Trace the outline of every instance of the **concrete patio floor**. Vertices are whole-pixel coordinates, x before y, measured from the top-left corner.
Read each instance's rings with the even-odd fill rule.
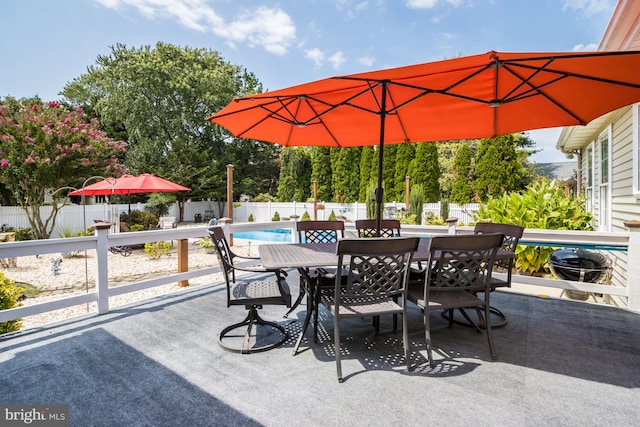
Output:
[[[494,292],[492,305],[499,307],[509,317],[507,326],[493,330],[499,360],[490,360],[486,336],[459,325],[450,329],[438,313],[431,313],[436,367],[427,367],[421,312],[412,306],[409,315],[412,357],[417,369],[407,372],[403,356],[401,334],[391,332],[389,319],[383,319],[381,333],[374,337],[370,319],[357,319],[342,327],[345,383],[339,384],[336,378],[331,317],[322,312],[321,343],[314,344],[309,331],[297,357],[291,352],[305,312],[302,306],[292,317],[299,321],[283,320],[284,307],[266,307],[262,316],[286,323],[292,337],[281,347],[261,354],[239,355],[223,351],[216,343],[216,334],[225,326],[245,317],[243,307],[226,308],[223,284],[215,283],[116,309],[106,315],[85,317],[0,337],[0,403],[31,404],[69,403],[71,426],[306,426],[335,425],[370,426],[446,424],[452,426],[534,426],[637,425],[640,413],[640,315],[614,308],[567,300]],[[294,270],[288,276],[292,289],[298,289]]]

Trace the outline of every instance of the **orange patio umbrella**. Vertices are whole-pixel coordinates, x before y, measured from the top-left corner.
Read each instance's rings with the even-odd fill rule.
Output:
[[[375,145],[379,147],[379,163],[376,220],[381,218],[383,149],[385,144],[493,137],[519,131],[560,126],[585,125],[595,118],[620,107],[640,101],[640,51],[607,52],[505,53],[491,51],[482,54],[377,71],[333,77],[288,88],[235,99],[223,109],[207,119],[223,126],[235,136],[277,143],[286,146],[315,146],[346,147]]]

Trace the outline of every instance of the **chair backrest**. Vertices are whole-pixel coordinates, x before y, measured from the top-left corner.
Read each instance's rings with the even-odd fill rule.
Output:
[[[334,243],[344,236],[344,222],[340,221],[316,220],[318,221],[300,221],[296,223],[296,227],[298,234],[298,238],[301,243]]]
[[[400,221],[393,219],[381,219],[380,224],[380,233],[379,237],[400,237]],[[366,219],[364,220],[356,220],[356,228],[358,233],[358,237],[363,238],[376,237],[376,219]]]
[[[504,235],[504,239],[501,248],[503,251],[515,252],[518,243],[524,232],[524,227],[511,224],[507,224],[484,222],[477,222],[474,231],[475,234],[500,233]],[[508,269],[510,271],[514,258],[510,258],[505,260],[499,260],[495,263],[501,267]]]
[[[233,259],[235,255],[231,250],[223,230],[222,227],[217,226],[209,228],[209,234],[215,247],[218,258],[218,261],[227,283],[229,286],[230,280],[229,273],[234,269]],[[234,274],[230,278],[235,279]]]
[[[408,280],[409,268],[412,261],[413,253],[417,250],[419,243],[419,237],[401,238],[342,239],[338,242],[337,253],[339,257],[338,266],[342,266],[344,256],[350,256],[348,278],[344,286],[344,279],[336,278],[336,288],[342,297],[369,297],[376,296],[383,297],[401,294],[405,292]]]
[[[485,290],[487,285],[490,281],[497,251],[501,247],[504,235],[498,233],[493,234],[446,236],[432,237],[430,241],[430,257],[427,276],[427,286],[429,290],[467,290],[472,292]]]

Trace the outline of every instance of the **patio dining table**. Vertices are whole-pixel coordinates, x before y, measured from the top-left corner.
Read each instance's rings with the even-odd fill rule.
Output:
[[[263,244],[258,247],[261,264],[267,269],[279,269],[296,268],[300,273],[300,282],[301,292],[305,292],[307,296],[307,310],[301,332],[294,347],[294,355],[296,354],[313,314],[314,280],[309,273],[309,268],[337,267],[338,257],[336,251],[337,243],[331,243],[291,243]],[[414,262],[428,261],[430,256],[430,239],[420,239],[419,246],[413,257]],[[497,256],[503,258],[512,257],[513,253],[500,250]],[[344,256],[343,263],[348,264],[350,259]]]

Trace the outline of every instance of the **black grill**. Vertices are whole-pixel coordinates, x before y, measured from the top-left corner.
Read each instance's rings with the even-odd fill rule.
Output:
[[[601,279],[607,271],[608,267],[608,262],[605,256],[597,252],[590,251],[579,249],[562,249],[553,252],[548,261],[551,272],[556,276],[565,280],[577,281],[594,283]]]

